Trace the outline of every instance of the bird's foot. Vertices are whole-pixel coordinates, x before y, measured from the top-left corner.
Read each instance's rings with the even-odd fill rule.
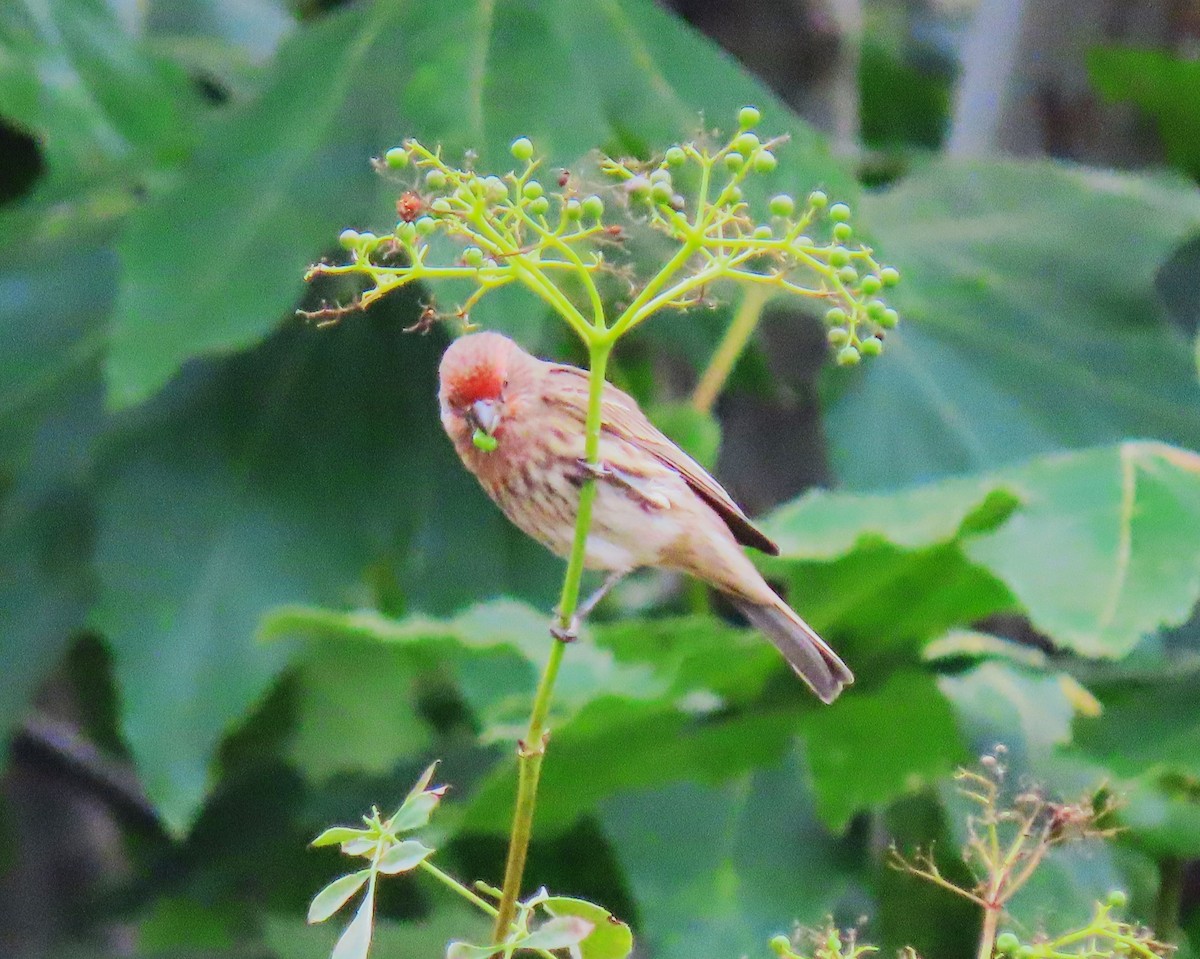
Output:
[[[577,475],[580,485],[584,479],[590,478],[596,481],[606,481],[622,489],[644,507],[652,511],[656,511],[670,508],[671,502],[667,495],[651,481],[645,478],[632,475],[605,462],[591,463],[584,459],[578,459],[576,463],[578,471]]]
[[[578,632],[580,625],[580,616],[573,615],[567,624],[563,625],[560,617],[556,615],[549,628],[550,635],[561,643],[573,643],[578,637]]]
[[[577,476],[580,481],[590,478],[599,481],[613,478],[615,474],[612,468],[603,462],[592,463],[584,458],[578,458],[576,462]]]

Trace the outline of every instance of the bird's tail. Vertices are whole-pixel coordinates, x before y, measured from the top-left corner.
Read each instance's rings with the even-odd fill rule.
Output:
[[[781,598],[768,605],[758,604],[744,598],[730,595],[731,600],[756,629],[761,631],[780,651],[797,674],[824,703],[831,703],[854,678],[850,670],[832,649]]]

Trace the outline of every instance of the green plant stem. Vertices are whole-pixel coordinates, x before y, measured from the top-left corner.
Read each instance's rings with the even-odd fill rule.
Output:
[[[993,954],[998,925],[1001,914],[1002,908],[989,902],[984,907],[984,913],[977,953],[977,959],[991,959]]]
[[[498,913],[497,908],[476,894],[460,882],[431,863],[426,859],[420,863],[420,868],[426,872],[489,915],[495,917]]]
[[[759,323],[763,308],[771,296],[771,290],[763,286],[744,286],[741,304],[733,320],[727,329],[694,391],[691,400],[692,407],[703,413],[710,412],[723,387]]]
[[[532,831],[540,773],[548,737],[546,724],[553,688],[567,644],[560,640],[555,640],[537,688],[526,734],[518,748],[518,782],[516,802],[500,903],[496,916],[494,938],[497,943],[504,941],[514,918]],[[569,628],[577,608],[596,490],[594,480],[589,478],[582,484],[573,544],[565,575],[558,612],[559,624],[563,629]],[[606,338],[589,338],[590,356],[589,399],[586,422],[585,455],[590,464],[598,461],[602,398],[607,364],[613,344]]]

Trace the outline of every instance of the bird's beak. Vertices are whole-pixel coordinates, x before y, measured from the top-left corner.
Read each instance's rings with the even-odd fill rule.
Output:
[[[470,414],[474,424],[486,434],[493,435],[501,420],[500,414],[494,401],[486,400],[479,400],[472,404]]]

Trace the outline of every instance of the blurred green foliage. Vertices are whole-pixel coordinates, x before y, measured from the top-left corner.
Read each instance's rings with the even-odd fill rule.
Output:
[[[1071,796],[1104,781],[1128,798],[1118,841],[1053,861],[1012,908],[1023,923],[1050,927],[1120,885],[1140,916],[1155,914],[1160,878],[1200,851],[1200,634],[1190,618],[1200,593],[1200,476],[1194,278],[1200,195],[1186,180],[1032,162],[939,160],[866,197],[821,138],[710,44],[646,0],[406,3],[376,0],[298,16],[277,0],[110,5],[102,0],[20,0],[0,7],[0,112],[7,143],[37,143],[42,174],[0,213],[0,721],[14,731],[75,637],[98,635],[105,653],[74,674],[94,738],[134,764],[160,825],[128,824],[121,840],[130,875],[81,911],[80,943],[116,920],[131,925],[142,955],[327,955],[327,931],[302,929],[306,902],[333,875],[333,856],[303,849],[322,825],[397,801],[431,757],[454,788],[433,828],[440,856],[462,876],[498,879],[514,787],[512,745],[545,653],[560,564],[508,526],[458,464],[436,421],[435,371],[444,338],[404,336],[422,297],[400,298],[322,330],[294,320],[302,273],[343,226],[390,225],[394,198],[366,161],[408,135],[479,153],[480,169],[504,164],[512,137],[527,134],[560,165],[577,164],[592,147],[643,154],[756,103],[793,138],[775,174],[779,188],[851,200],[882,254],[905,273],[898,295],[906,324],[870,368],[825,374],[822,419],[838,487],[785,504],[764,520],[783,553],[764,567],[854,667],[859,682],[828,710],[807,697],[766,643],[650,576],[627,584],[569,653],[556,698],[530,880],[602,901],[630,923],[649,956],[753,955],[794,921],[869,918],[870,937],[889,949],[911,941],[930,959],[969,954],[974,916],[885,868],[885,841],[957,844],[955,801],[943,778],[956,764],[1003,740],[1017,770]],[[710,316],[687,316],[637,338],[617,366],[705,458],[722,433],[671,406],[682,397],[644,375],[647,352],[698,370],[721,332]],[[379,956],[438,954],[450,937],[483,941],[473,918],[418,878],[381,888]],[[1159,119],[1174,163],[1195,174],[1186,145],[1200,115],[1186,66],[1145,67],[1098,55],[1093,70],[1106,94],[1133,97]],[[531,300],[501,299],[474,319],[561,354],[565,341]],[[934,120],[877,137],[934,146]],[[740,371],[803,363],[764,353],[761,340]],[[944,104],[936,84],[913,99]],[[1200,912],[1177,918],[1196,937]]]

